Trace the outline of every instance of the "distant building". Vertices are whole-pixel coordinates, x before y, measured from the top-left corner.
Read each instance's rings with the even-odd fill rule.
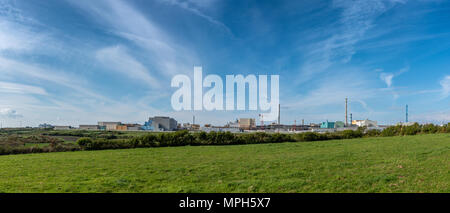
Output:
[[[212,126],[206,127],[207,126],[200,128],[201,131],[208,132],[224,132],[239,133],[240,131],[240,129],[239,128],[229,127],[220,127]]]
[[[335,124],[335,128],[344,128],[345,127],[345,123],[341,121],[336,121]]]
[[[43,124],[39,124],[38,128],[46,129],[47,128],[53,128],[53,125],[45,123]]]
[[[128,130],[126,125],[120,124],[121,125],[116,125],[115,128],[115,130],[122,131],[127,131]]]
[[[70,126],[54,126],[54,130],[69,130],[73,128]]]
[[[141,127],[143,127],[139,124],[125,124],[127,128],[127,130],[134,131],[141,130]]]
[[[148,131],[154,131],[154,128],[152,124],[152,120],[148,120],[150,121],[145,122],[143,126],[140,127],[141,130]]]
[[[84,130],[98,130],[99,128],[99,126],[97,125],[79,125],[79,129]]]
[[[105,130],[116,130],[118,125],[121,125],[121,122],[98,122],[98,127],[99,125],[100,129]]]
[[[145,123],[152,127],[153,132],[154,131],[173,131],[177,130],[177,126],[178,124],[176,120],[172,118],[168,117],[158,116],[154,116],[156,117],[150,117],[148,122]]]
[[[249,130],[256,129],[256,126],[255,119],[251,118],[240,118],[238,122],[239,126],[240,129]]]
[[[399,123],[396,125],[407,126],[411,126],[415,124],[417,122],[406,122],[404,123]]]
[[[325,129],[323,128],[330,129],[335,128],[335,122],[331,122],[327,121],[326,122],[322,122],[320,126],[320,128]]]
[[[237,120],[233,122],[229,122],[224,126],[228,127],[233,128],[239,128],[239,121]]]
[[[378,125],[377,126],[377,121],[372,121],[367,119],[365,120],[354,120],[353,119],[352,124],[357,126],[360,127],[377,127]]]

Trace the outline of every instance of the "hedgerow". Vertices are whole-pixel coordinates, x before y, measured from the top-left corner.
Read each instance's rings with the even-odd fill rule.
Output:
[[[147,133],[129,138],[127,137],[116,137],[114,132],[104,132],[70,131],[60,134],[67,135],[79,135],[84,137],[78,139],[76,144],[68,144],[56,138],[47,136],[46,135],[58,135],[59,133],[53,131],[45,135],[32,136],[21,136],[8,134],[8,137],[0,137],[0,155],[13,154],[38,153],[86,150],[120,149],[135,148],[160,147],[186,146],[215,145],[261,144],[266,143],[297,142],[306,142],[330,140],[348,139],[366,137],[381,137],[411,135],[423,134],[446,133],[450,133],[450,124],[439,126],[431,124],[421,125],[417,124],[406,126],[399,125],[388,127],[381,131],[374,129],[370,130],[363,128],[359,128],[356,130],[347,130],[339,132],[330,132],[324,133],[308,132],[293,134],[269,133],[262,132],[250,133],[241,133],[237,134],[228,132],[201,132],[191,133],[185,130],[181,131],[166,133]],[[50,145],[43,147],[36,146],[28,147],[24,146],[28,143],[47,143]]]

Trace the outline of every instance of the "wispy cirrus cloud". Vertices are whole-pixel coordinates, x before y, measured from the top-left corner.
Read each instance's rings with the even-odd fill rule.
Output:
[[[109,47],[99,50],[96,54],[96,58],[108,68],[109,70],[120,73],[132,79],[141,81],[146,84],[153,88],[158,88],[161,86],[157,79],[153,77],[147,68],[138,61],[128,54],[126,48],[122,46],[112,46],[114,47]]]
[[[166,33],[159,27],[138,10],[126,2],[121,0],[113,1],[97,0],[99,1],[88,1],[82,0],[80,1],[70,1],[68,2],[80,8],[96,21],[103,25],[105,29],[117,35],[134,43],[139,47],[144,49],[148,55],[148,59],[156,66],[156,71],[171,78],[174,74],[190,72],[195,60],[195,53],[187,49],[173,41],[170,35]]]
[[[188,11],[204,19],[210,23],[218,27],[227,33],[233,36],[232,32],[225,24],[210,16],[201,11],[198,7],[205,8],[209,7],[216,2],[212,0],[211,1],[201,0],[190,0],[186,1],[176,0],[159,0],[161,1],[178,7]]]
[[[0,93],[12,93],[31,94],[44,95],[48,95],[45,89],[39,87],[21,84],[15,83],[6,82],[0,81]]]
[[[337,26],[330,26],[325,29],[323,34],[329,34],[326,38],[309,46],[305,58],[306,60],[300,70],[300,79],[299,83],[305,82],[311,79],[314,75],[322,73],[335,64],[344,64],[350,61],[357,50],[355,46],[358,42],[364,39],[368,30],[374,27],[376,18],[390,9],[394,5],[398,3],[404,3],[399,1],[379,0],[366,1],[362,0],[351,1],[339,0],[335,0],[333,3],[333,9],[340,11],[339,18],[335,24]]]

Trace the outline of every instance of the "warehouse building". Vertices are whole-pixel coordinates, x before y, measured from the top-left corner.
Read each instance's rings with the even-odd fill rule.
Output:
[[[117,126],[121,125],[121,122],[98,122],[99,129],[104,130],[117,130]]]
[[[173,131],[177,130],[178,123],[177,122],[175,119],[168,117],[160,116],[156,116],[154,117],[150,117],[148,122],[144,123],[146,124],[140,128],[144,130],[161,131]]]
[[[335,122],[331,122],[327,121],[326,122],[322,122],[320,126],[320,128],[325,129],[331,129],[335,128]]]
[[[238,122],[239,128],[245,130],[252,130],[256,129],[256,126],[255,119],[251,118],[240,118]]]
[[[365,120],[354,120],[352,121],[352,125],[355,125],[359,127],[377,127],[378,125],[377,126],[377,121],[372,121],[367,119]]]
[[[69,130],[73,128],[70,126],[54,126],[54,130]]]
[[[82,130],[98,130],[99,128],[99,126],[97,125],[79,125],[79,129]]]

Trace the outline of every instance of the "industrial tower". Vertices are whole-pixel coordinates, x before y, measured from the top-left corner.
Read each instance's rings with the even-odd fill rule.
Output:
[[[405,120],[407,124],[408,122],[408,105],[406,105],[406,120]]]
[[[348,126],[348,119],[347,108],[348,98],[345,98],[345,126]]]

